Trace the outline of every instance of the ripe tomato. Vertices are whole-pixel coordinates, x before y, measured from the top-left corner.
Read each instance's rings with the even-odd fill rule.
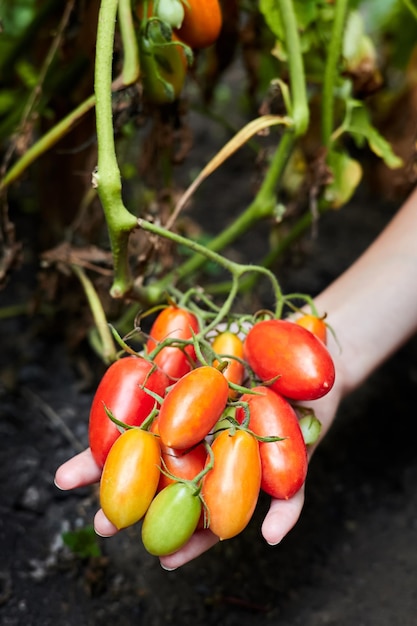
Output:
[[[103,466],[108,453],[115,440],[121,435],[117,427],[106,414],[105,407],[107,407],[119,421],[135,426],[140,426],[155,406],[155,400],[142,387],[145,383],[145,388],[160,396],[164,395],[169,383],[167,376],[161,371],[157,369],[151,374],[152,364],[142,358],[133,356],[127,356],[116,361],[108,368],[100,382],[93,399],[90,411],[89,424],[89,441],[93,457],[99,466]]]
[[[248,403],[250,413],[249,428],[260,437],[276,436],[284,439],[273,442],[259,442],[262,471],[262,478],[261,487],[265,492],[278,499],[287,499],[293,496],[301,487],[305,480],[307,472],[307,455],[305,442],[294,410],[287,400],[269,388],[262,386],[257,386],[251,390],[263,395],[245,394],[240,399]],[[241,423],[244,418],[244,410],[240,406],[236,412],[236,419]]]
[[[220,433],[213,442],[212,447],[214,458],[214,466],[204,477],[202,483],[202,497],[208,511],[209,527],[220,539],[228,539],[240,533],[248,524],[256,507],[261,483],[261,465],[258,441],[251,434],[244,430],[237,430],[233,435],[229,429]]]
[[[176,31],[181,40],[191,47],[198,49],[207,47],[213,44],[219,36],[222,25],[222,14],[220,4],[218,0],[187,0],[184,4],[184,18],[181,27]]]
[[[328,393],[334,384],[335,372],[333,361],[326,347],[310,332],[296,323],[284,320],[272,319],[256,323],[249,331],[244,343],[245,356],[250,366],[258,377],[264,382],[279,377],[269,386],[279,393],[288,398],[296,400],[311,400],[319,398]]]
[[[146,348],[148,353],[154,350],[161,341],[168,338],[190,340],[194,333],[198,333],[199,327],[197,318],[190,312],[174,306],[167,306],[157,317],[150,330],[150,337],[147,343]],[[192,366],[191,364],[196,358],[194,346],[190,344],[183,349],[178,347],[170,346],[165,347],[155,356],[154,361],[162,371],[163,371],[172,379],[177,380],[190,371]]]
[[[297,324],[305,328],[311,332],[317,337],[326,345],[327,339],[327,328],[326,324],[323,319],[311,314],[306,314],[295,320]]]
[[[243,381],[245,373],[245,369],[243,363],[236,359],[243,359],[243,343],[239,337],[234,333],[229,331],[224,331],[215,337],[212,344],[212,348],[220,357],[222,361],[228,361],[228,366],[223,372],[223,374],[228,381],[236,384],[241,385]],[[229,395],[230,398],[234,398],[238,395],[236,391],[230,388]],[[217,366],[217,360],[212,365]],[[225,358],[228,356],[238,358]]]
[[[132,525],[141,519],[146,512],[156,492],[160,473],[160,449],[158,440],[152,433],[138,428],[132,428],[124,432],[114,443],[107,457],[103,470],[100,483],[100,501],[103,511],[108,519],[119,529]]]
[[[197,527],[200,518],[202,506],[200,498],[196,493],[196,487],[188,483],[177,482],[166,487],[155,497],[149,507],[142,524],[142,540],[145,548],[150,554],[161,556],[171,554],[183,546],[190,538]]]
[[[167,446],[180,449],[186,449],[190,448],[204,439],[216,423],[223,411],[227,403],[229,387],[225,378],[221,372],[212,366],[203,366],[193,370],[180,379],[168,392],[160,409],[158,420],[159,431],[162,443]]]

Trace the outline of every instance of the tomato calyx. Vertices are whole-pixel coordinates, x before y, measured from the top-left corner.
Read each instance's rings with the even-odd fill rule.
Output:
[[[132,429],[143,430],[148,431],[160,411],[155,406],[149,414],[145,419],[140,426],[132,425],[126,423],[122,421],[117,419],[111,410],[103,403],[104,410],[107,416],[119,429],[122,432]],[[148,389],[144,388],[144,391],[150,395],[159,398],[161,402],[163,398],[161,398]]]

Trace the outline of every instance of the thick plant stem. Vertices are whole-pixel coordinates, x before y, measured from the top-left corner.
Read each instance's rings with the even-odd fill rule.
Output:
[[[98,151],[98,165],[95,180],[108,227],[113,257],[114,271],[114,277],[111,293],[113,297],[121,297],[130,290],[132,283],[128,259],[128,242],[130,233],[137,225],[136,217],[127,210],[123,204],[121,180],[115,149],[112,112],[112,70],[113,48],[118,0],[102,0],[99,14],[96,47],[95,81],[96,115]]]
[[[335,83],[338,75],[337,68],[341,53],[343,41],[343,36],[346,17],[348,6],[348,0],[336,0],[335,7],[335,14],[331,38],[329,45],[327,58],[324,75],[322,102],[322,140],[324,146],[329,147],[331,142],[331,137],[334,125],[334,95]]]
[[[296,16],[294,9],[293,0],[277,0],[285,34],[285,43],[287,51],[290,81],[292,109],[290,113],[294,124],[294,131],[296,136],[302,136],[307,130],[309,123],[309,111],[306,87],[306,81]]]

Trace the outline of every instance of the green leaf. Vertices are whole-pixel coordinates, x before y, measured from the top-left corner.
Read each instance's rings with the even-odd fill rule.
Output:
[[[372,124],[368,110],[365,107],[362,102],[350,98],[347,102],[345,118],[341,126],[336,132],[336,137],[344,132],[349,133],[355,141],[358,146],[362,147],[366,140],[370,148],[376,155],[380,157],[389,168],[394,169],[401,167],[403,163],[402,159],[395,154],[390,144],[379,132]]]
[[[275,0],[260,0],[259,6],[260,10],[263,15],[266,22],[271,31],[279,40],[283,40],[284,34],[279,6],[278,2]],[[318,4],[317,0],[294,0],[294,8],[296,15],[299,28],[302,31],[306,30],[310,24],[316,20],[318,15]]]
[[[72,531],[63,532],[62,536],[64,543],[69,547],[72,552],[81,558],[96,557],[101,556],[101,551],[98,543],[97,536],[92,525],[91,525]]]
[[[359,162],[350,157],[347,153],[339,151],[333,150],[328,153],[327,163],[332,172],[333,178],[332,182],[327,186],[324,194],[324,198],[327,204],[333,209],[337,209],[344,205],[349,201],[359,184],[362,177],[362,168]]]

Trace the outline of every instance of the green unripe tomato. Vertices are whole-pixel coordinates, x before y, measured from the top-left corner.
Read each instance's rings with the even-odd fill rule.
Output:
[[[158,556],[165,556],[173,553],[183,546],[190,538],[197,527],[201,515],[202,505],[199,495],[195,495],[196,487],[188,483],[177,482],[169,485],[159,492],[152,502],[144,518],[142,526],[142,539],[145,549],[151,554]]]
[[[303,417],[299,420],[299,424],[303,435],[304,441],[306,445],[310,445],[316,442],[320,436],[321,428],[321,422],[313,415],[308,415]]]

